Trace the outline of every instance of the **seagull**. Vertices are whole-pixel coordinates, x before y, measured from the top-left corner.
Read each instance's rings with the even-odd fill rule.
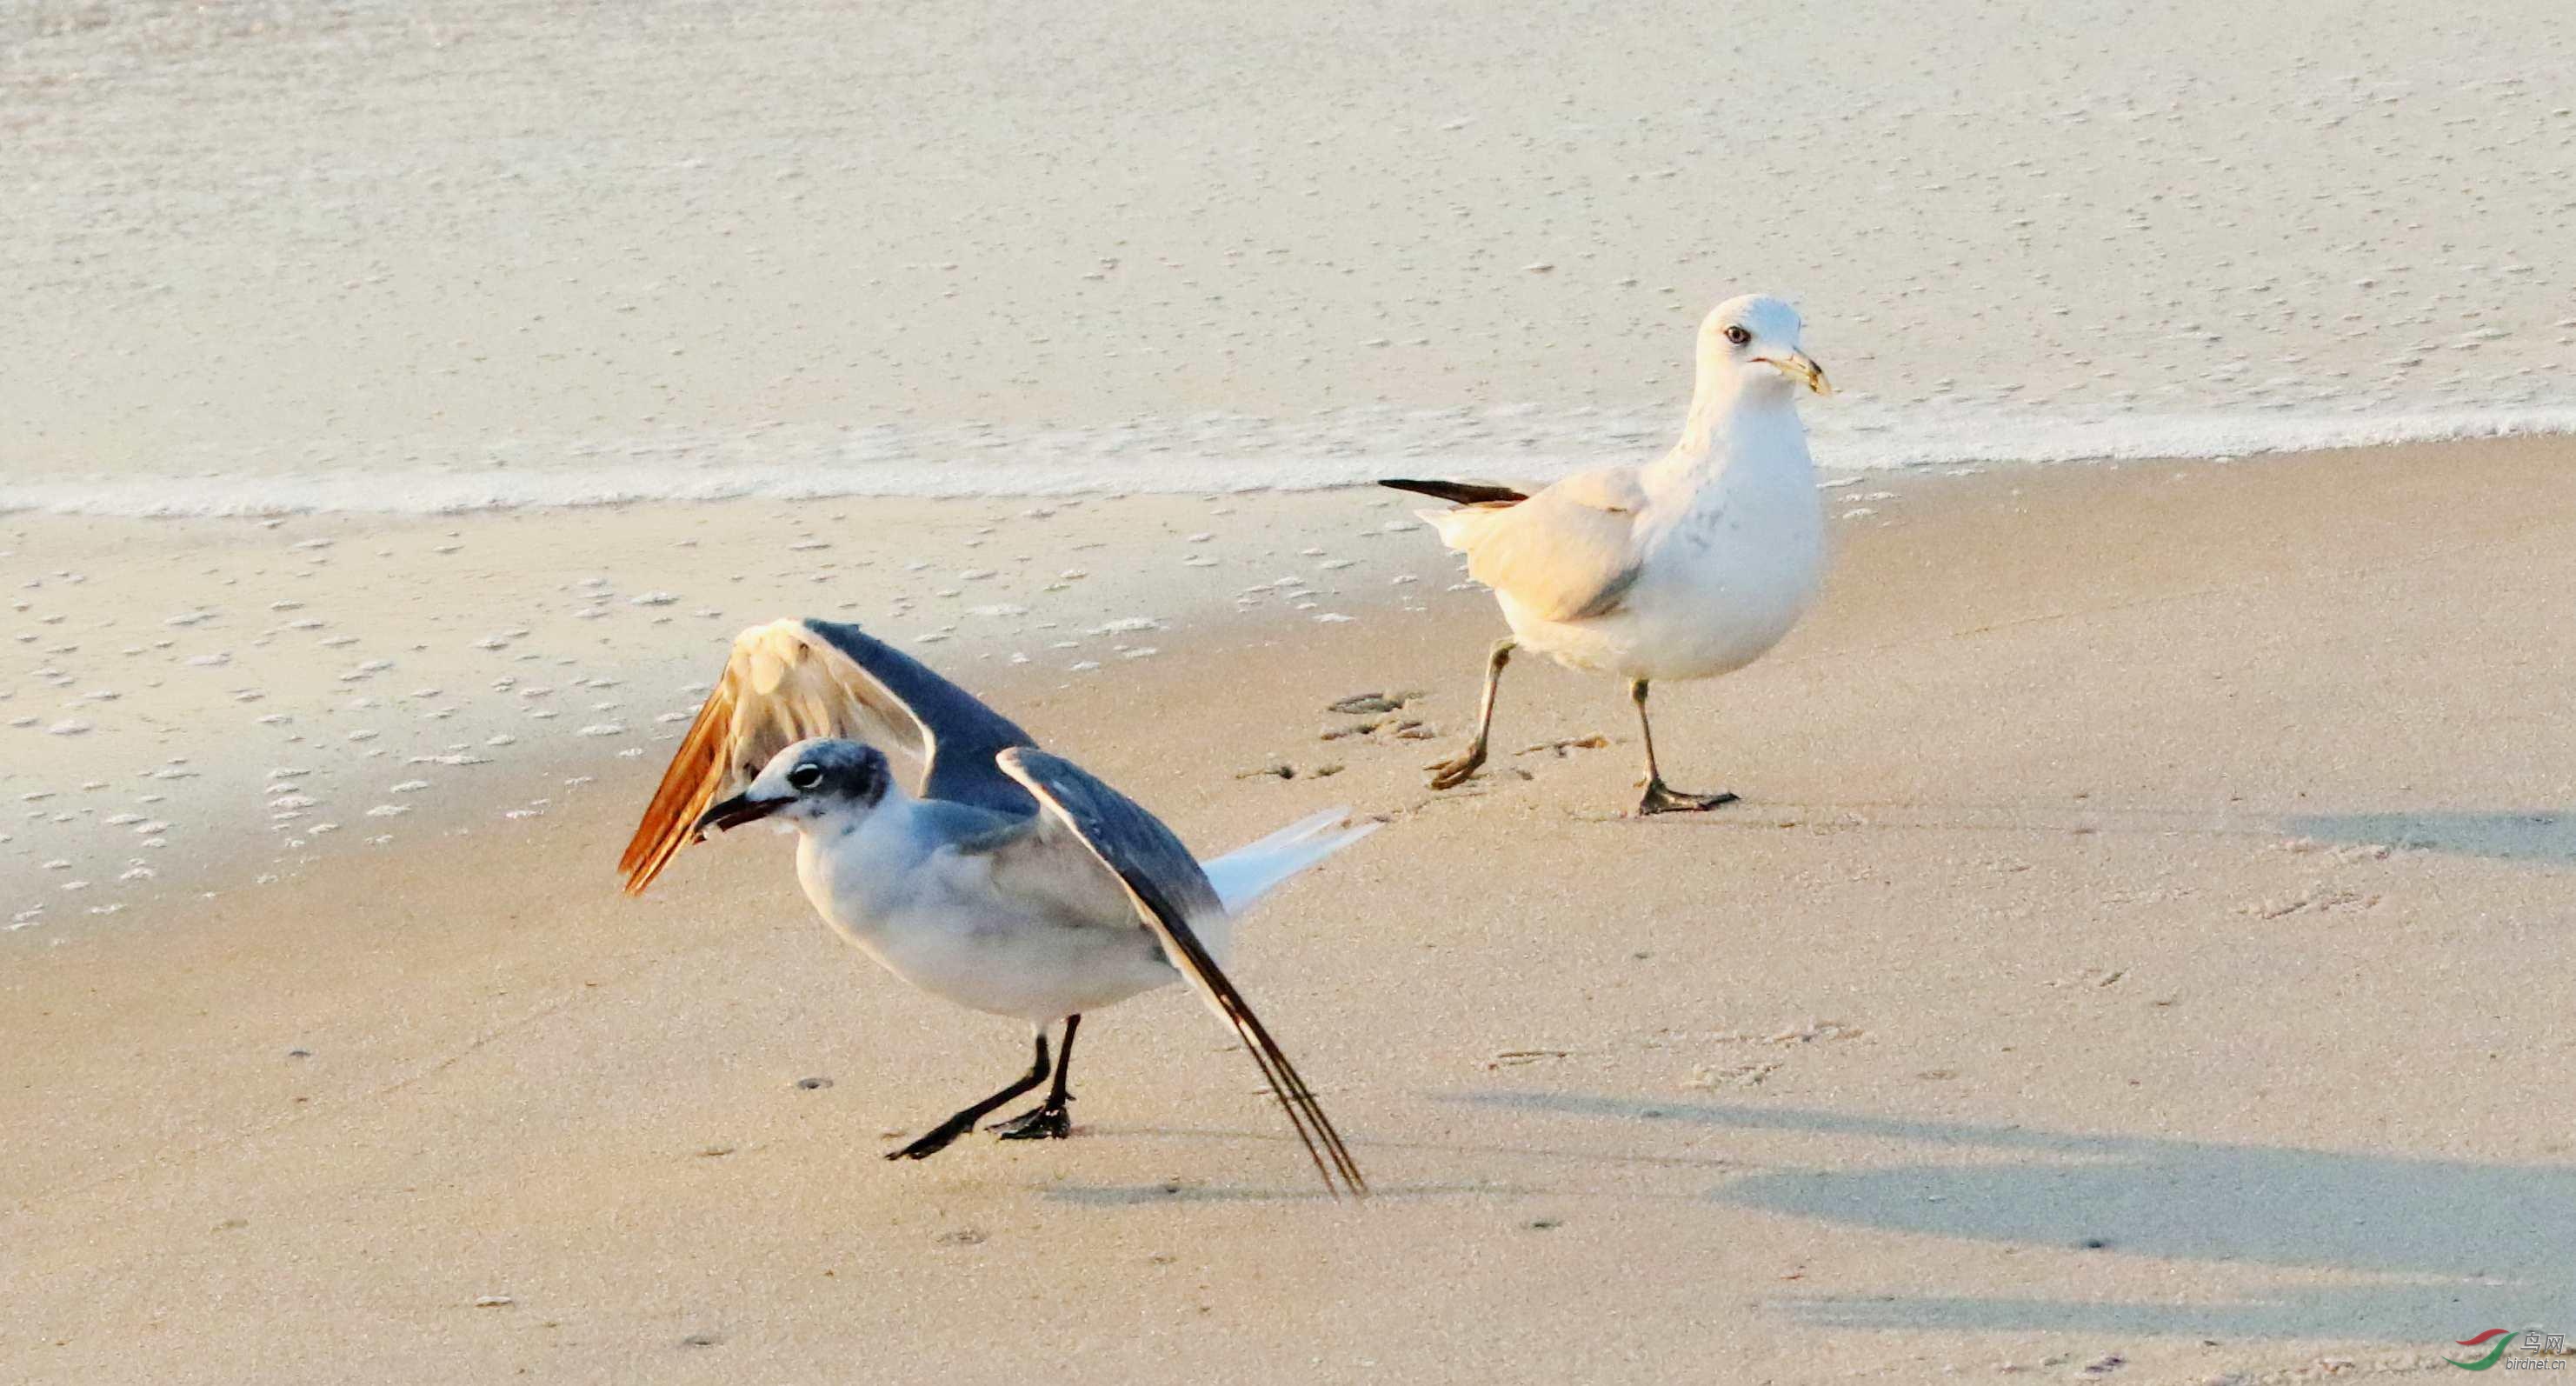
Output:
[[[1699,328],[1694,395],[1678,442],[1654,464],[1587,469],[1532,494],[1498,485],[1388,478],[1381,485],[1455,502],[1457,509],[1417,512],[1450,548],[1468,555],[1470,575],[1493,590],[1512,632],[1489,650],[1477,731],[1464,753],[1430,767],[1432,788],[1450,789],[1470,778],[1484,761],[1500,678],[1514,650],[1527,647],[1570,667],[1626,678],[1644,739],[1645,785],[1639,815],[1710,809],[1737,799],[1733,793],[1685,793],[1666,786],[1657,764],[1647,706],[1650,682],[1718,677],[1752,663],[1786,635],[1818,592],[1825,565],[1824,519],[1795,395],[1797,386],[1830,395],[1824,371],[1800,349],[1801,319],[1786,302],[1752,294],[1718,304]]]
[[[1020,727],[922,664],[847,623],[784,619],[744,631],[662,780],[621,860],[628,894],[641,894],[685,844],[767,817],[791,822],[799,833],[798,878],[815,909],[842,938],[915,987],[968,1008],[1027,1021],[1034,1034],[1034,1064],[1005,1088],[961,1110],[887,1158],[922,1160],[945,1148],[997,1109],[1053,1078],[1040,1105],[993,1128],[1002,1139],[1065,1138],[1069,1133],[1067,1070],[1083,1014],[1183,978],[1244,1043],[1332,1194],[1366,1192],[1360,1169],[1305,1081],[1220,967],[1236,918],[1276,885],[1375,831],[1375,822],[1348,827],[1345,808],[1315,814],[1229,854],[1201,864],[1157,817],[1070,761],[1042,750]],[[1049,1028],[1063,1022],[1061,1050],[1050,1056]]]

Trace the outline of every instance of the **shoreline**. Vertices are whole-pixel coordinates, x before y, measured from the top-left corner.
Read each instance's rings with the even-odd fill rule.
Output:
[[[1675,411],[1663,405],[1617,410],[1517,406],[1335,410],[1295,422],[1219,415],[1119,421],[1090,427],[758,428],[742,434],[675,435],[618,442],[520,437],[466,444],[452,464],[421,467],[416,440],[322,465],[307,447],[241,444],[244,457],[299,457],[296,468],[278,472],[199,466],[186,476],[110,472],[0,483],[0,520],[17,515],[152,519],[464,519],[478,514],[740,501],[803,504],[912,500],[1039,501],[1310,492],[1362,487],[1387,474],[1506,477],[1544,483],[1585,467],[1649,458],[1670,441]],[[2380,412],[2043,415],[1959,408],[1890,409],[1848,388],[1807,420],[1824,476],[1862,480],[1975,467],[2189,463],[2576,435],[2576,405],[2438,403]]]

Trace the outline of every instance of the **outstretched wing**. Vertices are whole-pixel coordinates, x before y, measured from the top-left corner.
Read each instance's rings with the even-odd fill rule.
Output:
[[[1022,815],[1036,813],[1036,804],[1018,782],[1002,774],[993,761],[998,750],[1035,744],[1021,728],[925,666],[851,625],[817,620],[780,620],[737,635],[724,672],[683,739],[620,862],[629,893],[641,893],[690,839],[697,818],[712,801],[743,789],[778,751],[808,737],[829,736],[863,740],[913,768],[921,795]]]
[[[1234,1029],[1256,1061],[1331,1193],[1365,1194],[1366,1186],[1357,1164],[1305,1081],[1194,933],[1189,922],[1223,912],[1216,891],[1186,847],[1152,814],[1069,761],[1029,747],[1002,751],[998,765],[1028,789],[1051,815],[1120,881],[1146,927],[1156,935],[1167,957],[1215,1012]]]
[[[1426,516],[1439,528],[1445,542],[1468,555],[1471,575],[1544,620],[1567,621],[1602,615],[1616,607],[1640,572],[1635,516],[1646,500],[1632,468],[1616,467],[1577,474],[1515,503],[1478,502],[1460,510]]]
[[[1007,747],[1037,745],[1021,727],[917,660],[863,632],[856,624],[809,619],[800,624],[848,659],[908,715],[909,728],[894,732],[915,739],[897,752],[919,760],[921,780],[918,797],[964,803],[1006,812],[1035,813],[1035,806],[1023,789],[998,771],[994,756]]]

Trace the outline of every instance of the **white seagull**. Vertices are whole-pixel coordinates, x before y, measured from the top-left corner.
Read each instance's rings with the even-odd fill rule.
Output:
[[[1310,1089],[1219,966],[1237,916],[1276,885],[1374,831],[1376,824],[1345,826],[1347,810],[1329,809],[1202,866],[1158,818],[1067,760],[1040,750],[1021,728],[928,668],[846,623],[783,620],[742,632],[622,859],[629,893],[641,894],[681,847],[716,830],[775,816],[799,828],[798,876],[811,903],[836,931],[891,972],[927,992],[973,1009],[1028,1021],[1034,1033],[1035,1064],[1005,1089],[969,1106],[887,1158],[926,1159],[1050,1076],[1049,1026],[1065,1022],[1050,1091],[1037,1107],[994,1128],[1004,1139],[1063,1138],[1069,1134],[1067,1069],[1082,1014],[1185,978],[1250,1051],[1331,1192],[1365,1192],[1360,1170]],[[898,783],[888,753],[914,768],[917,791]]]
[[[1787,302],[1757,295],[1734,298],[1713,309],[1698,330],[1695,393],[1679,440],[1663,458],[1645,467],[1615,466],[1584,471],[1531,494],[1500,486],[1402,479],[1380,484],[1458,503],[1456,510],[1418,512],[1451,548],[1467,554],[1471,576],[1493,589],[1512,632],[1490,650],[1476,735],[1466,752],[1431,767],[1433,788],[1448,789],[1468,779],[1485,760],[1499,680],[1513,650],[1524,646],[1572,667],[1626,678],[1643,733],[1646,779],[1639,814],[1708,809],[1735,800],[1733,793],[1688,794],[1667,788],[1658,770],[1646,708],[1650,682],[1718,677],[1752,663],[1787,634],[1820,590],[1826,552],[1822,506],[1795,398],[1798,386],[1831,394],[1823,370],[1800,349],[1801,320]]]

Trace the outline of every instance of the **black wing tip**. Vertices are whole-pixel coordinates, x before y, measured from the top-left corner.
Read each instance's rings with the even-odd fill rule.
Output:
[[[1383,478],[1376,483],[1388,488],[1420,494],[1462,505],[1505,503],[1517,503],[1527,499],[1527,494],[1506,486],[1425,479]]]
[[[1187,922],[1191,912],[1167,893],[1165,883],[1114,860],[1097,839],[1096,804],[1068,802],[1068,790],[1085,801],[1099,798],[1131,808],[1168,841],[1165,846],[1196,866],[1186,849],[1160,820],[1072,762],[1032,746],[999,750],[995,759],[1009,773],[1029,783],[1039,798],[1070,823],[1089,851],[1121,881],[1215,1003],[1256,1064],[1332,1197],[1366,1197],[1367,1187],[1357,1162],[1304,1079]],[[1208,904],[1215,904],[1214,890],[1200,874],[1197,883]]]
[[[1171,929],[1175,941],[1188,955],[1252,1057],[1331,1196],[1339,1200],[1346,1190],[1353,1198],[1366,1197],[1367,1186],[1357,1162],[1306,1080],[1232,982],[1206,953],[1203,945],[1185,925]]]

